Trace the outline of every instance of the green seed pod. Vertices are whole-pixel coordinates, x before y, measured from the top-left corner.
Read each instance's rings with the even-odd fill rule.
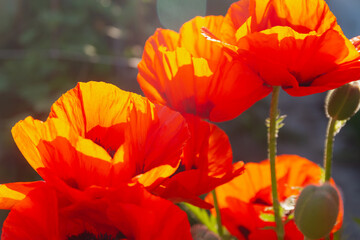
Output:
[[[326,236],[330,233],[334,226],[336,222],[339,211],[339,197],[336,189],[326,182],[324,185],[318,186],[310,185],[304,188],[300,194],[295,206],[295,212],[294,214],[295,222],[298,228],[307,238],[312,239],[317,239],[322,238]]]
[[[325,105],[325,109],[327,116],[332,118],[336,120],[346,120],[355,114],[359,110],[360,106],[360,86],[358,80],[344,85],[336,89],[329,91],[326,100]]]

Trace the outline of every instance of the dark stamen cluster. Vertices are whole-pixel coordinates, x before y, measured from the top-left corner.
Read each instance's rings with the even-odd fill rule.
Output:
[[[68,236],[67,240],[122,240],[126,238],[122,233],[117,234],[116,237],[110,236],[112,235],[104,234],[100,234],[96,236],[95,234],[86,231],[78,235],[76,235]]]

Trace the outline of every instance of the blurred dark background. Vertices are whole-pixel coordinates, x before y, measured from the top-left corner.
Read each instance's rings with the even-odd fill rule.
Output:
[[[30,181],[39,179],[38,175],[27,163],[12,140],[11,129],[14,124],[31,114],[34,118],[45,120],[52,104],[61,94],[74,87],[77,82],[92,80],[110,82],[125,90],[142,94],[136,80],[137,70],[136,66],[140,59],[145,41],[159,27],[170,28],[177,31],[184,22],[197,15],[224,15],[233,0],[73,0],[0,0],[0,165],[0,183],[19,181]],[[321,164],[324,139],[327,122],[323,109],[324,93],[300,98],[289,97],[282,91],[280,109],[282,114],[286,114],[285,125],[280,132],[278,150],[279,154],[288,153],[300,155]],[[343,239],[360,239],[360,227],[354,223],[353,218],[360,218],[360,118],[359,114],[351,120],[337,137],[335,143],[333,175],[342,190],[345,204],[345,218]],[[269,98],[265,98],[234,120],[219,124],[228,134],[233,147],[235,160],[252,161],[259,161],[266,158],[266,131],[264,120],[268,116]],[[345,34],[349,38],[360,35],[360,0],[355,0],[327,1]],[[0,211],[0,225],[6,216],[7,211]]]

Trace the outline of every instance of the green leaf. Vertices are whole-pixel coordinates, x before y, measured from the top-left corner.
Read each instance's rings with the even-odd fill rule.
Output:
[[[187,203],[181,203],[181,204],[184,210],[190,214],[195,215],[195,217],[211,231],[219,235],[216,218],[212,215],[206,210],[199,208]],[[236,240],[236,238],[232,236],[231,235],[225,227],[223,225],[223,239],[226,240]]]
[[[261,213],[259,217],[260,217],[260,219],[266,222],[275,222],[275,218],[273,214],[263,213]]]
[[[199,208],[187,203],[183,203],[181,204],[187,208],[191,213],[195,215],[196,218],[203,224],[208,227],[208,229],[218,234],[216,218],[212,215],[209,214],[206,210]]]

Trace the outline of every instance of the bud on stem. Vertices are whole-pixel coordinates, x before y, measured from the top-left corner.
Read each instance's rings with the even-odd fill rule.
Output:
[[[326,99],[325,107],[326,113],[329,118],[333,118],[335,120],[346,120],[353,116],[360,108],[360,85],[358,81],[356,81],[344,85],[340,87],[329,92]]]
[[[325,237],[330,233],[334,226],[336,222],[339,211],[339,197],[337,191],[334,187],[327,183],[320,186],[309,185],[302,190],[296,204],[295,209],[295,222],[300,231],[304,234],[304,236],[310,239],[317,239]]]

